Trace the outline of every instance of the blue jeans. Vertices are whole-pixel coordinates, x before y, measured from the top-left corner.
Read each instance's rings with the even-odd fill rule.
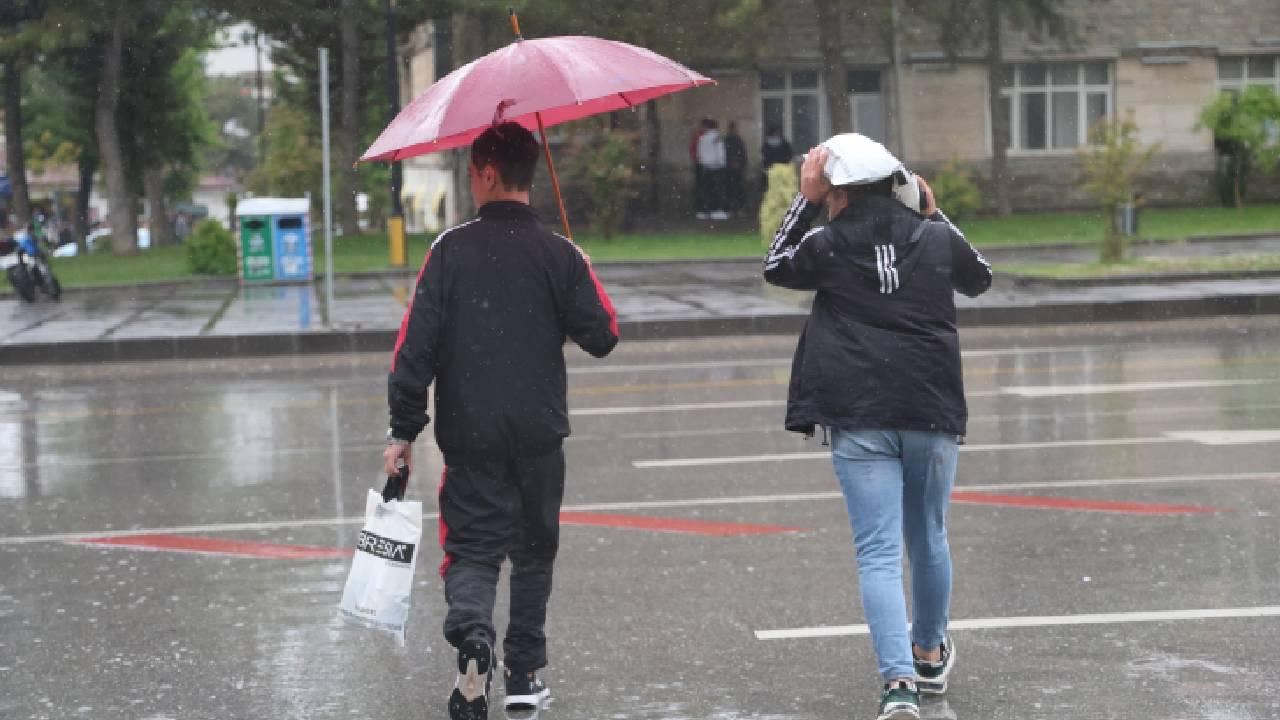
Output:
[[[858,430],[832,427],[833,465],[846,501],[856,548],[862,604],[875,648],[879,670],[885,680],[915,677],[911,642],[925,649],[937,648],[944,640],[948,619],[952,572],[945,520],[956,467],[958,448],[956,435],[908,431]],[[902,562],[903,538],[910,558],[914,625],[909,640]]]

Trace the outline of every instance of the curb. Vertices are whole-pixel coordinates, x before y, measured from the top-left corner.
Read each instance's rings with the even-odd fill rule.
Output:
[[[1015,287],[1043,287],[1067,289],[1195,282],[1266,279],[1280,277],[1280,269],[1270,270],[1242,270],[1149,274],[1136,274],[1101,277],[1051,277],[996,271],[997,276],[1010,280]]]
[[[60,364],[165,360],[225,359],[298,355],[373,352],[392,352],[398,331],[390,330],[347,330],[227,336],[188,336],[53,343],[0,345],[0,365],[39,364]],[[1137,300],[1096,303],[1075,303],[958,309],[958,323],[962,328],[1150,321],[1224,316],[1280,314],[1280,294],[1243,294],[1153,301]],[[807,313],[775,315],[640,321],[624,321],[619,324],[622,337],[631,340],[652,340],[773,334],[798,334],[806,323]]]

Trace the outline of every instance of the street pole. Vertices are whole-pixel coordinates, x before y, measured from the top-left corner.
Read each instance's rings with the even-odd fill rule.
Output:
[[[257,123],[257,141],[258,165],[265,163],[265,123],[264,94],[261,47],[261,32],[255,28],[256,95]]]
[[[329,81],[328,76],[328,49],[323,47],[319,49],[319,58],[322,140],[322,172],[325,254],[325,299],[326,317],[330,326],[334,325],[333,263],[332,212],[331,201],[330,156]]]
[[[390,191],[391,195],[391,215],[388,221],[389,247],[389,264],[394,267],[403,267],[407,265],[407,251],[401,194],[402,178],[401,161],[393,161],[391,167]],[[399,111],[399,88],[395,28],[394,0],[385,0],[388,91],[388,122],[394,119]]]

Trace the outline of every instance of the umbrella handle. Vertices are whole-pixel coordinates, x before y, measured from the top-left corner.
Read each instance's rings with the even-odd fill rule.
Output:
[[[566,237],[572,242],[573,239],[558,179],[546,135],[542,117],[540,111],[536,115],[538,127],[551,180],[558,205],[559,211]]]

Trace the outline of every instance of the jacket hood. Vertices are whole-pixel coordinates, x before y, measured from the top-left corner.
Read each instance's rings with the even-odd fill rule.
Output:
[[[867,197],[857,199],[827,225],[836,242],[850,247],[848,256],[860,272],[861,277],[885,294],[891,294],[910,282],[919,264],[920,244],[930,222],[894,198],[886,197]]]

